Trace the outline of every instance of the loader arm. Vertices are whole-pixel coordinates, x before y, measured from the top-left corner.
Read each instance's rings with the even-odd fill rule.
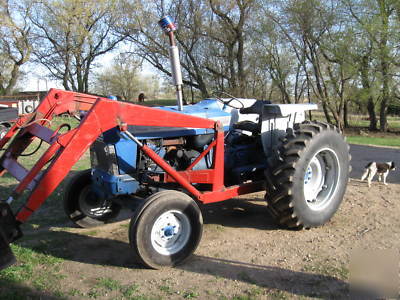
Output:
[[[102,133],[121,124],[151,126],[203,128],[215,129],[217,124],[211,120],[158,109],[141,106],[125,102],[119,102],[109,99],[58,90],[51,90],[47,96],[38,107],[35,113],[28,117],[21,117],[0,142],[0,147],[10,140],[14,134],[16,135],[0,159],[1,169],[7,171],[20,181],[10,196],[9,201],[16,199],[28,188],[31,192],[25,205],[19,209],[16,218],[20,223],[25,222],[32,213],[39,208],[44,201],[54,190],[65,177],[73,166],[97,138]],[[35,138],[41,139],[51,145],[36,163],[31,170],[27,170],[17,162],[18,157]],[[67,113],[72,115],[82,110],[89,110],[79,126],[61,135],[56,131],[52,131],[46,126],[53,117]],[[201,195],[187,180],[178,174],[172,172],[171,176],[186,187],[195,196]],[[168,167],[164,161],[144,144],[142,150],[171,172],[173,167]],[[220,143],[223,148],[223,135]],[[42,171],[47,164],[49,164],[46,170]]]
[[[99,135],[108,130],[117,126],[123,127],[127,125],[196,128],[211,129],[215,131],[215,140],[204,152],[210,152],[210,147],[214,148],[213,168],[208,171],[191,170],[193,165],[185,171],[176,171],[146,145],[141,145],[141,150],[159,165],[167,174],[168,181],[176,181],[197,198],[206,203],[224,200],[251,190],[253,186],[237,186],[227,189],[223,186],[224,174],[224,136],[222,128],[218,122],[207,119],[159,109],[141,106],[126,102],[120,102],[108,99],[66,91],[52,89],[32,115],[21,117],[0,142],[3,146],[16,134],[0,159],[0,164],[3,171],[7,170],[12,175],[20,181],[10,196],[9,202],[16,199],[28,188],[32,191],[25,204],[17,211],[16,220],[22,223],[41,205],[67,175],[71,168],[80,158]],[[17,162],[18,157],[36,137],[51,145],[29,172]],[[77,127],[63,134],[51,130],[46,126],[53,117],[67,113],[73,115],[82,110],[88,110],[87,114]],[[197,181],[212,184],[212,190],[208,192],[200,192],[191,184]],[[47,169],[43,170],[48,163]]]

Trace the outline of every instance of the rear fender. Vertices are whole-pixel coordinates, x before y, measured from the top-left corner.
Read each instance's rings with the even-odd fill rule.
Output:
[[[315,110],[319,107],[315,104],[267,104],[263,106],[262,117],[261,134],[264,153],[267,155],[271,154],[274,148],[280,143],[279,139],[286,136],[286,128],[293,128],[294,124],[303,122],[305,119],[305,112],[311,110]]]

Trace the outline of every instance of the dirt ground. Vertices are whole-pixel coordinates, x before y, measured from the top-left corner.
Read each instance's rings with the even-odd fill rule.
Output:
[[[63,297],[70,299],[92,298],[103,299],[131,298],[136,299],[285,299],[314,297],[319,298],[347,298],[349,294],[349,265],[353,251],[364,249],[398,251],[400,238],[399,197],[400,185],[375,183],[368,189],[366,183],[351,179],[345,198],[338,212],[329,223],[320,228],[298,231],[283,230],[277,227],[266,211],[262,193],[202,207],[205,225],[202,240],[194,256],[182,265],[174,269],[152,270],[144,269],[137,265],[130,252],[127,235],[129,219],[92,229],[81,229],[66,227],[52,227],[49,232],[29,230],[25,234],[38,243],[52,245],[46,248],[46,253],[64,259],[59,270],[62,279],[59,283]],[[98,282],[111,278],[113,285],[104,288]],[[121,287],[132,287],[129,293],[124,292]]]

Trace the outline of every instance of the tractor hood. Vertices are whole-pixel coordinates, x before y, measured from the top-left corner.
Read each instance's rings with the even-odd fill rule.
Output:
[[[231,122],[231,113],[224,110],[224,105],[215,99],[205,99],[193,105],[185,105],[183,111],[179,111],[178,106],[156,107],[155,108],[188,115],[220,121],[225,130],[229,130]],[[141,126],[129,126],[127,129],[139,139],[162,138],[185,136],[213,133],[213,129],[193,128],[169,127]]]

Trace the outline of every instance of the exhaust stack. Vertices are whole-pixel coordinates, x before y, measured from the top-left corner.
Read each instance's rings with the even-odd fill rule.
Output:
[[[179,56],[179,51],[176,45],[174,35],[174,31],[176,30],[176,26],[173,22],[171,16],[164,16],[158,23],[165,33],[168,35],[170,44],[169,53],[170,57],[171,69],[172,76],[174,84],[176,87],[176,93],[178,110],[183,112],[183,102],[182,87],[183,85],[181,68]]]

